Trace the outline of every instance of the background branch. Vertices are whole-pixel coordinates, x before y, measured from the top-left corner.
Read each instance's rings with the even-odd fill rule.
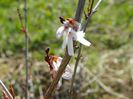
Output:
[[[28,59],[28,29],[27,16],[28,15],[27,8],[27,0],[24,0],[24,14],[25,28],[25,60],[26,74],[26,87],[25,98],[28,99],[29,98],[28,95],[28,86],[29,72]]]

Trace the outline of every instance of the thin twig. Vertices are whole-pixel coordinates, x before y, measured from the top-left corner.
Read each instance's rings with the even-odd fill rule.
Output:
[[[27,0],[24,0],[24,14],[25,28],[25,32],[26,30],[25,35],[25,59],[26,73],[26,91],[25,98],[28,99],[29,98],[28,95],[28,85],[29,73],[28,60],[28,37],[27,33],[28,35],[28,30],[27,17],[28,13],[27,12]]]
[[[74,72],[72,78],[70,90],[70,99],[72,99],[73,91],[73,86],[74,82],[77,69],[80,58],[82,45],[80,44],[79,46],[78,53],[75,65],[74,70]]]
[[[96,12],[97,9],[102,1],[103,0],[99,0],[95,6],[92,11],[94,12],[92,13]]]
[[[82,28],[83,31],[85,32],[88,25],[90,21],[91,17],[96,11],[102,1],[103,0],[99,0],[95,6],[92,10],[91,13],[88,14],[87,19],[83,27]],[[92,2],[92,4],[93,4],[93,3]]]
[[[6,93],[8,97],[8,98],[13,99],[12,95],[11,94],[2,81],[0,79],[0,85],[1,85],[3,89]]]
[[[88,17],[91,13],[93,8],[94,0],[90,0],[90,2],[89,7],[90,5],[88,15]]]
[[[57,84],[65,69],[71,58],[71,56],[69,56],[67,50],[66,51],[64,57],[60,66],[56,77],[53,81],[50,86],[47,90],[44,97],[46,99],[50,99],[52,96],[52,94],[57,85]],[[76,11],[75,18],[76,21],[80,22],[83,10],[85,2],[85,0],[79,0],[78,2],[78,6]]]

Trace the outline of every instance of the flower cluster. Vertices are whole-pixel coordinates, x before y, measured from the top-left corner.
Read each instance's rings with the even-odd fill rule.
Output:
[[[81,32],[81,24],[79,23],[75,20],[71,18],[66,19],[66,20],[61,17],[60,16],[61,23],[64,24],[60,27],[58,29],[56,33],[56,37],[59,38],[63,36],[64,38],[64,40],[62,46],[63,49],[67,47],[68,51],[68,53],[71,57],[72,56],[74,55],[73,44],[73,40],[77,41],[84,45],[89,46],[92,44],[84,38],[85,34],[82,30]]]
[[[62,57],[55,56],[53,55],[49,55],[49,48],[48,50],[47,48],[46,53],[47,54],[45,58],[46,62],[49,64],[50,72],[50,73],[53,79],[55,79],[59,68],[62,61]],[[62,83],[62,79],[69,80],[72,78],[72,73],[73,75],[71,67],[69,66],[71,65],[67,65],[65,70],[63,74],[58,83],[57,88],[58,89],[61,87]]]

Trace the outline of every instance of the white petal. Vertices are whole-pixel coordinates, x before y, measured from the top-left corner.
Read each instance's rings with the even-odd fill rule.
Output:
[[[63,72],[62,78],[68,80],[70,80],[71,79],[73,74],[72,69],[68,64],[67,66],[64,73]]]
[[[86,46],[90,46],[92,44],[84,38],[85,33],[82,32],[84,31],[80,31],[76,33],[76,38],[74,38],[82,44]]]
[[[62,49],[65,49],[68,42],[68,33],[66,31],[63,36],[64,41],[63,39]]]
[[[60,26],[62,27],[59,27],[56,33],[56,37],[59,38],[63,35],[64,30],[64,26]]]
[[[77,39],[82,38],[86,35],[85,34],[83,31],[79,31],[75,34],[77,35]]]
[[[81,38],[76,41],[78,41],[82,44],[86,46],[90,46],[92,44],[84,38]]]
[[[68,52],[68,54],[71,56],[75,55],[74,54],[73,45],[73,41],[71,33],[70,35],[69,33],[67,46]]]

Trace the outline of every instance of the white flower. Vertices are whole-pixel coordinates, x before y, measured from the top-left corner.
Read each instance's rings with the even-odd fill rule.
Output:
[[[63,26],[59,27],[56,33],[56,37],[59,38],[63,36],[64,40],[62,46],[63,49],[66,48],[67,45],[68,54],[71,56],[75,55],[74,54],[73,45],[73,40],[79,41],[80,43],[84,45],[89,46],[92,44],[84,38],[85,33],[82,32],[84,31],[80,31],[80,24],[76,21],[73,19],[68,19],[63,22]]]
[[[60,57],[55,56],[51,56],[51,60],[50,58],[51,64],[53,69],[50,70],[50,73],[53,79],[56,77],[57,73],[58,70],[62,61],[62,58]],[[70,65],[67,65],[65,70],[58,83],[57,88],[58,89],[61,87],[62,83],[62,79],[70,80],[72,77],[73,72],[72,71],[72,67],[71,69]]]

